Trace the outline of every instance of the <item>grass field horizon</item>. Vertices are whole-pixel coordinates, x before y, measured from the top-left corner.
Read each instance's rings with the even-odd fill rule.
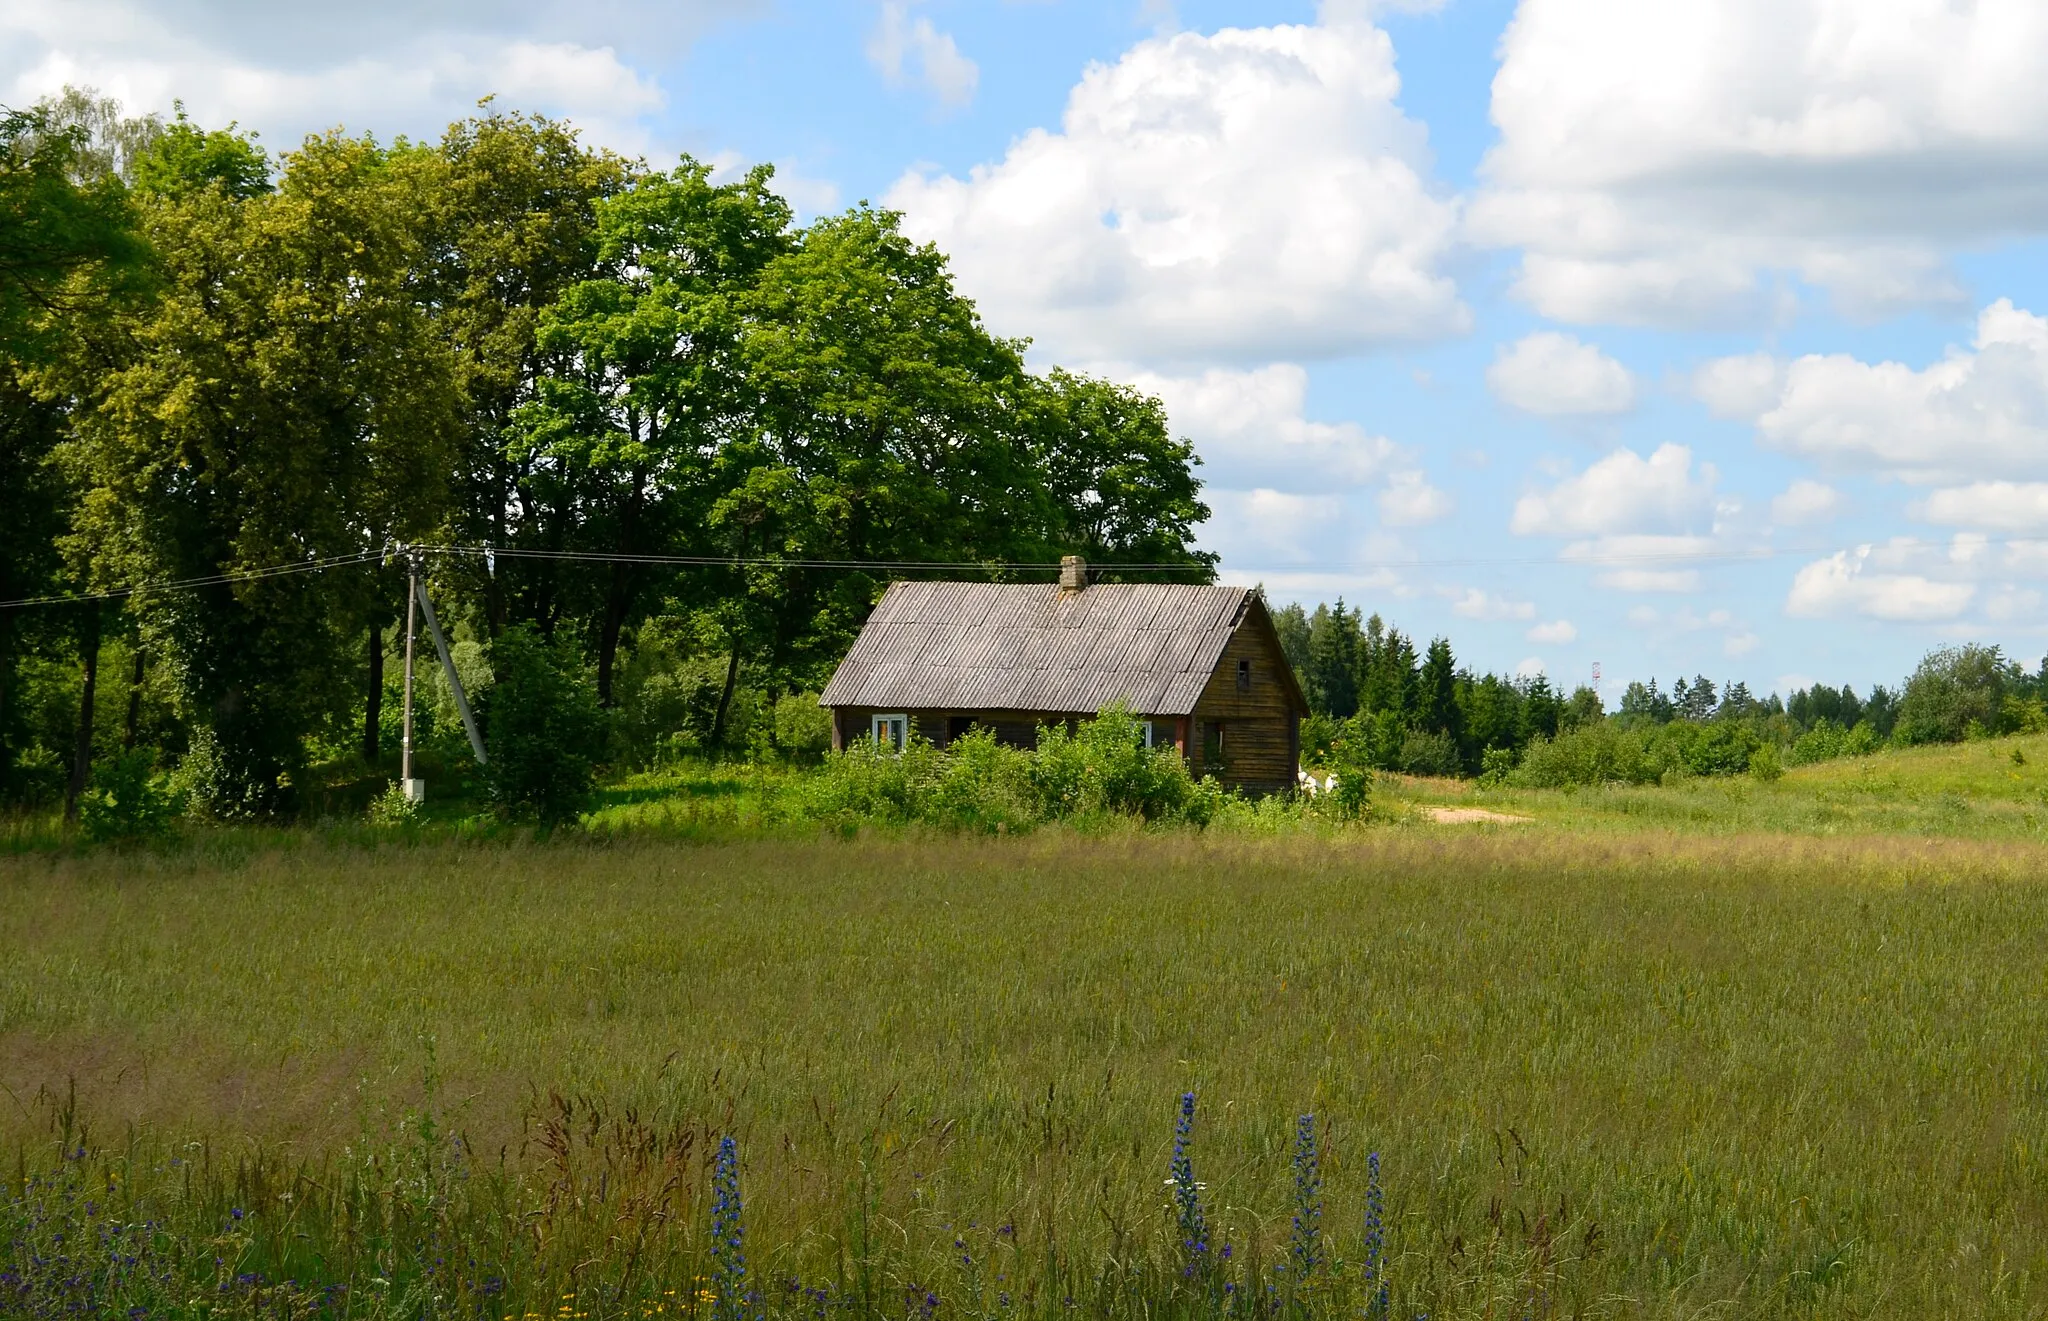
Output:
[[[523,1248],[529,1304],[571,1278],[589,1315],[639,1315],[595,1284],[623,1259],[617,1225],[659,1223],[671,1274],[698,1272],[708,1211],[708,1155],[718,1135],[737,1138],[746,1182],[750,1250],[763,1280],[848,1280],[848,1263],[888,1275],[881,1315],[916,1315],[912,1286],[953,1314],[989,1315],[956,1260],[1008,1261],[1012,1289],[1027,1276],[1092,1313],[1165,1314],[1141,1292],[1100,1292],[1175,1253],[1163,1192],[1178,1097],[1197,1096],[1196,1166],[1219,1236],[1244,1262],[1284,1259],[1290,1214],[1290,1152],[1298,1115],[1312,1112],[1323,1138],[1326,1227],[1356,1278],[1365,1202],[1364,1157],[1383,1159],[1387,1242],[1397,1315],[2041,1315],[2048,1309],[2047,850],[2026,840],[1377,828],[1279,837],[1055,831],[1011,840],[912,834],[691,845],[628,834],[520,840],[205,842],[167,851],[27,854],[0,861],[0,1076],[12,1098],[1,1132],[25,1176],[53,1152],[73,1088],[95,1159],[137,1195],[306,1231],[314,1191],[369,1163],[392,1189],[423,1121],[463,1139],[461,1163],[519,1215],[568,1216],[563,1180],[588,1194],[581,1228]],[[168,1162],[201,1152],[215,1182],[194,1193]],[[300,1212],[276,1200],[305,1178]]]

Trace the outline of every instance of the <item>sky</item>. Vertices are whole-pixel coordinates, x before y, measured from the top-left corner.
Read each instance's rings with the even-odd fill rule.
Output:
[[[2048,636],[2048,6],[2037,0],[1358,0],[1263,4],[1200,0],[518,0],[0,0],[0,101],[19,106],[70,83],[117,95],[133,113],[183,107],[207,127],[237,121],[275,151],[325,128],[430,138],[482,99],[572,119],[589,139],[669,168],[683,152],[732,172],[766,161],[802,217],[869,201],[902,211],[908,232],[939,245],[994,332],[1031,339],[1030,361],[1107,375],[1154,391],[1201,456],[1211,518],[1200,530],[1229,582],[1262,583],[1277,601],[1347,600],[1420,637],[1449,636],[1465,664],[1583,684],[1598,664],[1610,702],[1630,680],[1698,673],[1779,693],[1814,682],[1896,683],[1930,647],[1995,642],[2031,666]]]

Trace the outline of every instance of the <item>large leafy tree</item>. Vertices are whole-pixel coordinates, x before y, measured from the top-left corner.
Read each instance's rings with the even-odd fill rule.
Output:
[[[772,689],[814,681],[839,655],[875,597],[880,575],[817,566],[821,560],[1000,564],[1079,552],[1098,558],[1189,565],[1203,575],[1212,561],[1189,547],[1194,523],[1204,516],[1188,444],[1172,438],[1158,402],[1125,387],[1064,372],[1038,378],[1025,370],[1021,344],[993,336],[954,285],[943,253],[903,236],[896,214],[864,207],[810,224],[738,302],[738,346],[747,433],[719,450],[710,476],[718,497],[707,520],[723,551],[753,561],[744,571],[697,576],[693,605],[702,632],[728,651],[727,696],[745,655]]]
[[[1043,378],[1032,378],[1026,396],[1030,458],[1038,480],[1045,555],[1077,553],[1097,562],[1186,566],[1170,576],[1179,581],[1206,577],[1217,556],[1191,549],[1196,527],[1211,511],[1199,500],[1200,481],[1193,470],[1201,463],[1189,441],[1172,436],[1162,401],[1136,388],[1055,368]]]
[[[174,594],[148,591],[151,583],[252,570],[377,549],[387,537],[415,535],[440,523],[455,431],[451,364],[411,283],[421,244],[414,199],[388,153],[366,138],[318,137],[285,158],[283,179],[273,192],[247,167],[256,150],[185,128],[136,171],[153,182],[141,198],[146,233],[157,250],[162,292],[155,305],[114,328],[129,344],[126,361],[100,381],[78,423],[71,458],[90,485],[79,531],[102,575],[144,588],[136,600],[146,638],[170,661],[187,714],[203,731],[201,790],[222,814],[270,811],[285,802],[308,735],[351,705],[345,642],[374,607],[365,574],[345,571],[247,578]]]
[[[127,191],[119,177],[96,159],[91,130],[47,107],[0,113],[0,601],[52,594],[67,587],[66,567],[57,545],[69,526],[74,492],[50,460],[66,426],[70,403],[53,381],[64,361],[80,349],[75,330],[81,320],[103,316],[115,303],[147,288],[146,248],[137,232]],[[0,609],[0,796],[14,793],[14,769],[24,735],[19,689],[20,662],[27,648],[56,641],[52,634],[74,624],[89,681],[97,661],[98,606],[89,606],[64,616]]]
[[[811,224],[789,251],[768,265],[743,301],[740,347],[751,434],[720,452],[710,525],[726,552],[767,560],[739,575],[700,577],[696,616],[729,652],[728,693],[742,654],[751,657],[772,686],[807,680],[835,659],[864,616],[879,586],[877,576],[808,566],[818,560],[996,562],[1044,556],[1050,499],[1033,462],[1030,386],[1018,344],[992,336],[953,285],[943,254],[902,235],[895,214],[865,207]]]
[[[675,171],[643,179],[598,207],[599,260],[609,276],[573,285],[541,321],[536,341],[560,366],[541,382],[535,401],[519,410],[509,452],[530,471],[535,514],[545,522],[549,549],[592,552],[613,557],[590,581],[600,700],[609,706],[621,634],[652,602],[656,572],[628,557],[710,550],[705,530],[718,506],[721,455],[747,432],[737,342],[741,304],[766,267],[789,249],[790,212],[760,167],[733,184],[713,184],[708,166],[686,159]]]
[[[628,161],[582,144],[573,129],[556,120],[488,110],[450,127],[436,148],[412,151],[399,164],[412,182],[425,233],[418,274],[419,293],[452,357],[460,429],[451,502],[444,532],[456,542],[531,549],[561,549],[548,504],[554,482],[545,455],[526,443],[513,418],[538,398],[541,381],[569,367],[568,348],[541,344],[539,327],[566,291],[603,273],[597,217],[599,205],[629,187],[638,173]],[[435,573],[478,605],[485,630],[494,634],[516,619],[532,620],[547,632],[582,605],[575,588],[584,580],[574,567],[543,559],[505,559],[491,572],[471,560],[440,564]]]

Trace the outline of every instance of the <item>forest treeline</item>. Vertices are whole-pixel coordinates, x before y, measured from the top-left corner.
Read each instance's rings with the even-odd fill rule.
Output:
[[[1871,752],[1889,744],[1910,745],[2048,730],[2048,657],[2029,672],[1995,646],[1969,644],[1932,650],[1896,689],[1880,684],[1861,697],[1849,686],[1810,685],[1785,696],[1753,694],[1745,682],[1679,677],[1665,690],[1656,679],[1631,682],[1611,715],[1598,692],[1584,684],[1565,694],[1544,676],[1481,675],[1458,663],[1449,640],[1439,637],[1421,648],[1404,632],[1339,601],[1333,606],[1285,606],[1273,612],[1280,639],[1314,712],[1303,728],[1304,759],[1315,765],[1443,776],[1476,776],[1540,787],[1613,782],[1648,783],[1672,775],[1775,774],[1784,766]]]
[[[765,166],[728,179],[689,157],[665,171],[583,144],[565,124],[487,106],[431,143],[327,133],[276,156],[236,128],[124,115],[114,102],[72,90],[0,121],[0,600],[61,598],[53,607],[0,609],[0,801],[77,800],[93,763],[121,753],[179,767],[195,800],[222,817],[289,811],[311,766],[353,758],[373,767],[393,756],[393,641],[406,599],[404,564],[383,553],[400,542],[474,549],[426,558],[431,590],[458,636],[458,661],[484,669],[509,633],[575,658],[630,752],[682,727],[714,747],[774,729],[778,699],[821,683],[889,575],[821,561],[1042,564],[1076,552],[1098,563],[1179,565],[1178,580],[1207,580],[1213,558],[1192,548],[1203,517],[1192,447],[1172,435],[1157,399],[1100,378],[1026,369],[1022,343],[990,334],[935,248],[906,239],[894,213],[864,205],[799,224]],[[729,561],[689,567],[646,562],[648,555]]]

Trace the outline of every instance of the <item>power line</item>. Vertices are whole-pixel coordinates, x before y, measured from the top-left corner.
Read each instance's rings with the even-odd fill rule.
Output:
[[[416,548],[424,553],[569,562],[622,563],[678,567],[764,567],[860,570],[872,569],[935,570],[1021,570],[1058,571],[1059,562],[992,561],[935,561],[789,558],[773,556],[682,556],[617,552],[585,552],[456,545],[444,546],[423,545]],[[1094,565],[1090,567],[1128,571],[1176,568],[1207,570],[1207,566],[1182,562],[1171,564],[1132,564]]]
[[[121,599],[145,593],[182,591],[217,585],[234,584],[319,571],[358,564],[381,558],[383,551],[368,551],[312,559],[242,571],[233,571],[157,583],[148,583],[91,593],[54,594],[0,602],[0,609],[83,603]]]
[[[1829,555],[1842,548],[1785,546],[1742,549],[1541,556],[1461,557],[1430,559],[1334,561],[1262,565],[1215,565],[1185,562],[1090,563],[1091,571],[1209,574],[1225,568],[1236,574],[1298,575],[1485,567],[1564,567],[1759,561],[1791,555]],[[482,545],[445,544],[407,547],[425,554],[481,558],[492,564],[497,557],[564,563],[617,563],[680,568],[753,568],[893,572],[1057,572],[1058,562],[978,560],[897,560],[760,556],[694,556],[550,550]],[[385,558],[390,551],[377,549],[90,593],[54,594],[0,602],[0,610],[123,599],[139,594],[193,590],[360,565]]]
[[[1841,547],[1793,547],[1547,556],[1476,557],[1369,561],[1340,561],[1259,565],[1216,565],[1186,562],[1089,562],[1090,571],[1121,572],[1212,572],[1225,567],[1236,573],[1286,573],[1497,566],[1550,567],[1596,566],[1612,564],[1758,560],[1793,555],[1827,555]],[[773,556],[678,556],[616,552],[559,551],[452,545],[417,547],[431,554],[537,559],[564,562],[623,563],[681,567],[772,568],[808,568],[854,570],[1058,571],[1058,562],[982,560],[946,561],[793,558]]]

